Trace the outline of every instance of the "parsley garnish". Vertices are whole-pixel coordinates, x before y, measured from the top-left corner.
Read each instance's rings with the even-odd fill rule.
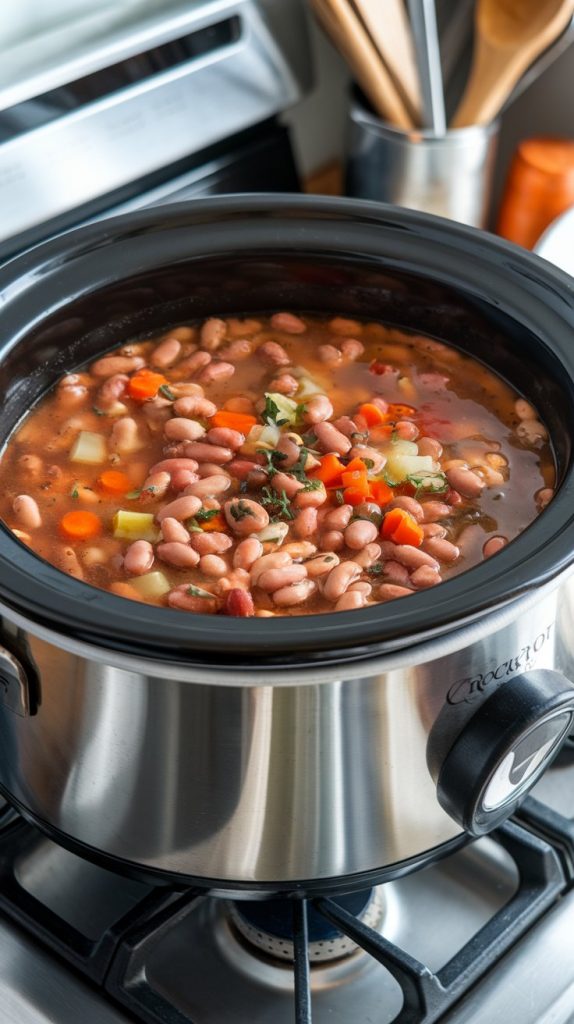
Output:
[[[200,523],[209,521],[219,514],[219,509],[205,509],[201,508],[196,514],[194,518],[196,522]]]
[[[265,422],[279,426],[283,425],[289,422],[281,413],[281,411],[275,401],[266,393],[265,400],[265,405],[262,416]]]
[[[233,519],[239,521],[248,516],[254,516],[254,512],[241,499],[236,503],[232,503],[228,508]]]
[[[381,575],[384,571],[384,565],[380,562],[375,562],[373,565],[366,569],[366,573],[373,575]]]
[[[435,494],[444,493],[448,490],[449,485],[445,475],[438,472],[425,475],[417,475],[413,474],[406,477],[406,479],[415,489],[415,498],[425,494]]]
[[[282,490],[280,494],[270,487],[263,487],[261,494],[261,503],[266,509],[272,513],[270,517],[273,523],[279,521],[283,517],[290,520],[296,518],[291,510],[285,490]]]
[[[288,471],[290,475],[294,476],[295,478],[304,483],[308,480],[305,474],[305,470],[308,454],[308,448],[301,446],[298,458],[295,464],[290,467]]]
[[[275,449],[257,448],[256,452],[264,456],[267,460],[266,465],[262,467],[270,479],[280,470],[276,467],[276,462],[286,459],[288,456]]]
[[[338,489],[336,490],[335,491],[335,499],[337,504],[342,506],[345,502],[343,490],[339,489]]]
[[[141,489],[136,489],[127,493],[125,496],[127,499],[132,500],[138,499],[141,493]]]
[[[305,414],[307,408],[305,403],[299,403],[296,408],[295,413],[297,420],[302,419]]]
[[[193,585],[189,585],[186,592],[191,596],[194,596],[204,598],[215,599],[215,595],[199,587]]]
[[[107,415],[106,412],[100,409],[96,406],[92,406],[92,411],[98,416],[103,416]]]
[[[159,387],[158,393],[170,401],[176,401],[176,396],[171,390],[167,384],[164,384]]]
[[[70,493],[70,497],[74,499],[78,499],[79,496],[78,485],[79,484],[75,483]]]
[[[373,469],[375,464],[374,460],[367,458],[362,458],[362,460],[364,464],[368,470]]]
[[[307,480],[302,490],[306,492],[314,491],[319,489],[323,486],[321,480]]]

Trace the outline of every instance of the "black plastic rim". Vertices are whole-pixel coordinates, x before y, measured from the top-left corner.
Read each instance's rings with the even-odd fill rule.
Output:
[[[217,225],[222,251],[229,250],[230,236],[248,252],[257,244],[274,253],[296,247],[308,257],[328,249],[343,262],[358,255],[378,266],[402,267],[457,288],[496,310],[501,308],[537,337],[545,359],[552,360],[574,408],[574,282],[541,259],[493,236],[435,217],[373,203],[286,195],[282,196],[236,196],[202,200],[130,214],[67,233],[8,263],[0,272],[0,335],[5,341],[0,360],[38,324],[41,314],[34,311],[34,295],[52,296],[46,315],[76,299],[82,288],[63,294],[59,280],[62,269],[93,267],[92,293],[106,282],[128,277],[155,258],[158,267],[183,260],[185,238],[196,239],[203,225]],[[133,603],[77,581],[36,557],[3,526],[0,530],[0,574],[2,603],[43,627],[106,649],[183,664],[264,669],[273,665],[295,666],[319,662],[354,660],[397,650],[456,628],[558,577],[574,560],[573,470],[564,465],[560,491],[545,513],[499,555],[429,591],[398,601],[353,612],[275,619],[239,619],[185,614]],[[113,252],[136,239],[140,256],[123,274]]]

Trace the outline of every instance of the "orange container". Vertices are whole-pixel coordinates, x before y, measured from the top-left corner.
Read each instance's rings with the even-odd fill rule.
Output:
[[[508,175],[499,215],[497,231],[500,235],[529,249],[533,247],[547,226],[563,211],[574,205],[574,140],[548,137],[539,137],[523,141],[516,150]]]

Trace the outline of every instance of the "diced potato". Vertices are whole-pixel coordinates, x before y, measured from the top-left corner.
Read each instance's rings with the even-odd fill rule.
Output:
[[[258,442],[257,446],[272,449],[276,448],[277,444],[281,435],[280,427],[272,424],[267,424],[262,428],[258,438]]]
[[[74,443],[70,453],[70,461],[77,463],[88,464],[101,464],[105,462],[107,458],[107,446],[105,437],[103,435],[89,431],[81,431],[78,435]]]
[[[408,476],[425,472],[432,472],[434,468],[434,463],[431,456],[408,455],[400,453],[396,454],[394,453],[388,457],[385,469],[388,476],[393,482],[397,483],[403,480]]]
[[[120,539],[125,539],[134,541],[139,539],[153,542],[157,540],[159,536],[159,531],[154,522],[154,515],[150,513],[144,513],[127,510],[119,510],[114,516],[113,521],[114,537]]]
[[[159,571],[155,571],[130,579],[130,585],[142,596],[146,598],[159,598],[172,589],[167,579],[163,573]]]
[[[266,393],[265,398],[270,400],[274,403],[278,410],[277,418],[279,422],[278,425],[283,425],[282,421],[294,425],[297,419],[297,402],[280,393]]]

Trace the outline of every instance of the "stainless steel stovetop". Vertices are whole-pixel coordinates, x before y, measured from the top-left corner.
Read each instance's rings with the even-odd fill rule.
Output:
[[[236,1024],[253,1021],[259,1024],[431,1024],[571,1024],[574,1020],[574,961],[571,936],[574,930],[574,759],[563,754],[535,789],[518,816],[492,837],[484,838],[425,869],[377,888],[358,917],[326,897],[307,903],[310,945],[304,946],[302,913],[294,915],[295,943],[270,935],[258,924],[249,923],[250,903],[234,903],[196,892],[177,893],[125,879],[64,851],[7,810],[0,820],[0,1017],[3,1024]],[[316,927],[332,930],[317,939]],[[338,928],[346,937],[332,937]]]

